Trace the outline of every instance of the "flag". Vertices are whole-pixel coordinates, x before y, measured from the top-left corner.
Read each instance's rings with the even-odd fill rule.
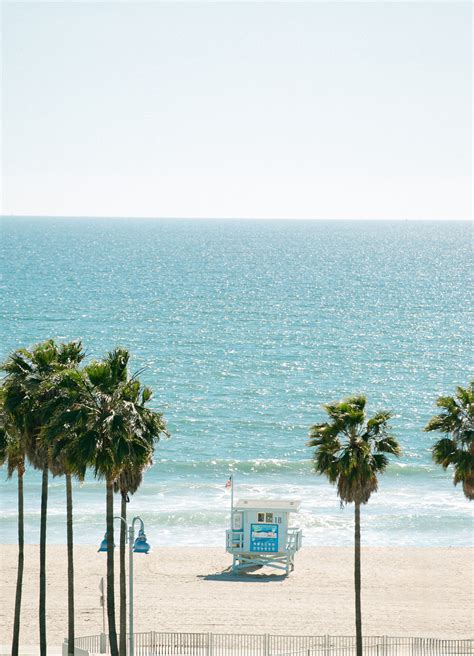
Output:
[[[230,476],[225,485],[225,489],[230,489],[232,486],[232,476]]]

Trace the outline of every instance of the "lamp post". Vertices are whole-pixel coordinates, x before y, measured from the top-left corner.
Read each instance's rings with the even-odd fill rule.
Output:
[[[150,550],[150,545],[147,540],[145,533],[145,529],[143,520],[139,516],[135,516],[128,529],[129,559],[129,656],[134,656],[134,610],[133,587],[133,553],[142,553],[147,554]],[[107,532],[98,550],[100,552],[107,551]],[[141,523],[138,534],[135,540],[135,527],[136,522]],[[119,519],[126,524],[125,519],[121,517],[117,516],[113,519]]]
[[[150,550],[150,546],[147,541],[144,529],[144,522],[139,516],[134,517],[128,531],[129,529],[129,656],[134,656],[134,613],[133,584],[133,553],[142,553],[147,554]],[[140,527],[137,538],[135,540],[135,523],[140,521]]]
[[[101,594],[100,598],[100,602],[102,609],[102,616],[103,634],[107,633],[106,632],[105,611],[105,606],[104,585],[104,579],[105,578],[101,577],[99,587]]]

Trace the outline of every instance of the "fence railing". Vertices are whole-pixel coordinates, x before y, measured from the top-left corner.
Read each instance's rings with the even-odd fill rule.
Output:
[[[89,652],[90,653],[104,653],[109,651],[108,641],[108,637],[104,634],[97,635],[80,637],[75,637],[75,647]],[[65,639],[64,643],[67,644],[67,639]]]
[[[135,656],[356,656],[356,641],[354,636],[295,636],[258,634],[166,633],[165,632],[134,633],[134,648]],[[404,637],[374,636],[365,636],[363,640],[364,656],[474,656],[474,640]],[[109,653],[109,646],[107,636],[103,634],[76,638],[75,646],[92,654]]]

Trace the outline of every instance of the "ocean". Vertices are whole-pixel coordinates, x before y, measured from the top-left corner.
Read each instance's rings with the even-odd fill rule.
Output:
[[[366,545],[458,546],[472,544],[472,507],[448,474],[432,463],[429,449],[436,437],[421,430],[435,409],[436,396],[467,384],[472,373],[472,324],[471,228],[468,222],[392,222],[10,218],[1,219],[0,359],[16,348],[50,338],[61,340],[82,339],[90,359],[120,344],[132,352],[132,370],[145,368],[140,378],[154,390],[153,407],[164,411],[172,437],[157,444],[155,463],[129,505],[129,516],[140,514],[152,545],[222,545],[229,520],[230,496],[224,485],[233,472],[236,498],[249,495],[300,498],[303,506],[294,523],[302,526],[306,545],[350,545],[353,541],[353,508],[341,508],[334,488],[312,472],[307,436],[311,424],[325,419],[321,404],[355,393],[367,394],[369,412],[385,407],[395,412],[392,426],[403,447],[403,456],[381,477],[379,490],[362,511],[362,542]],[[105,485],[89,477],[74,489],[76,543],[99,543],[105,531]],[[6,544],[16,541],[16,482],[0,471],[0,540]],[[51,478],[47,537],[50,543],[65,543],[65,481]],[[37,544],[39,538],[40,474],[29,469],[25,481],[26,541]]]

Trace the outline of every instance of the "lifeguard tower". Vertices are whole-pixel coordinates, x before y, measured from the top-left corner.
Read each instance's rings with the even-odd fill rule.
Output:
[[[298,500],[268,499],[239,499],[236,504],[232,504],[231,517],[231,528],[226,533],[226,550],[233,555],[232,571],[236,573],[249,568],[266,566],[285,571],[287,574],[294,569],[294,554],[300,549],[302,541],[302,529],[289,527],[289,514],[298,511],[302,502]]]

